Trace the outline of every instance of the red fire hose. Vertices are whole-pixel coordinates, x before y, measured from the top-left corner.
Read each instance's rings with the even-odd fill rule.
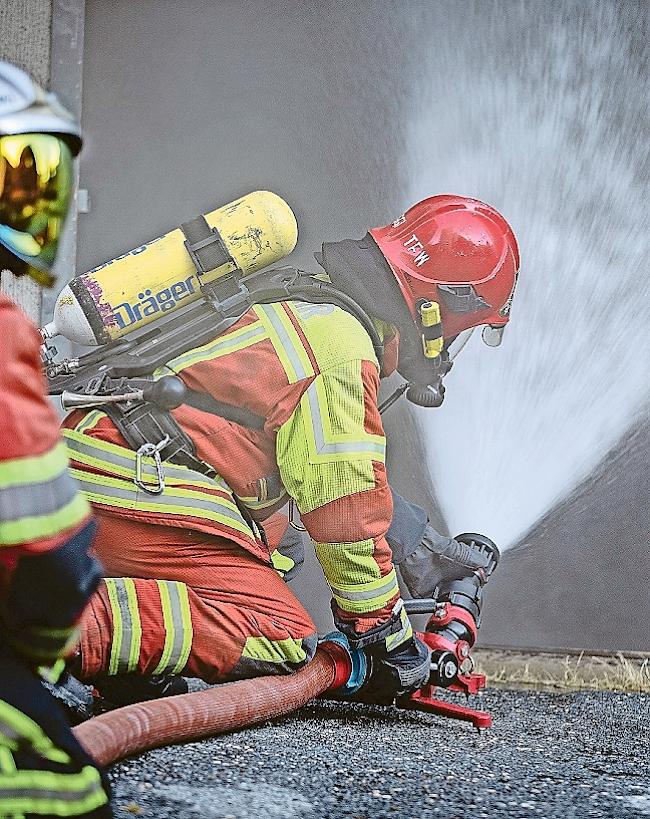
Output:
[[[289,676],[265,677],[236,682],[201,691],[127,706],[93,718],[73,729],[76,737],[89,754],[101,765],[109,765],[128,756],[140,753],[155,747],[195,740],[219,734],[262,722],[294,711],[335,684],[337,669],[334,657],[326,650],[319,648],[313,660],[303,669]]]

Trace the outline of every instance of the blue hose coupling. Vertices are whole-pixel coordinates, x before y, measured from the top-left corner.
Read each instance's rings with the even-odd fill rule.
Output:
[[[334,660],[338,670],[346,669],[344,676],[337,676],[334,688],[340,696],[352,696],[359,690],[366,681],[369,671],[368,661],[363,650],[351,648],[347,637],[339,631],[334,631],[322,637],[319,643],[320,647],[327,651],[327,644],[333,644],[330,653]],[[340,657],[344,662],[339,662]]]

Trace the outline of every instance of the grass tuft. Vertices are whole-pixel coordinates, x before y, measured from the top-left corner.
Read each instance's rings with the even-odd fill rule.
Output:
[[[599,690],[650,693],[650,657],[627,657],[622,653],[609,656],[593,656],[585,652],[575,655],[567,655],[547,653],[527,653],[514,651],[477,649],[474,654],[478,672],[485,674],[490,685],[509,687],[527,687],[560,690]]]

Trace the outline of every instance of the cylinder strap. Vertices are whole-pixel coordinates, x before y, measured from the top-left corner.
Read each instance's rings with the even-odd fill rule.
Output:
[[[182,224],[181,229],[186,238],[184,244],[198,273],[204,274],[230,263],[236,268],[236,264],[228,250],[218,230],[210,227],[204,217],[200,215],[194,219]]]

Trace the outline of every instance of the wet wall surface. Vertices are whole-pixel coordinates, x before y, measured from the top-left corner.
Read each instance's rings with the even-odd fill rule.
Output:
[[[251,190],[269,187],[293,205],[300,225],[300,244],[288,262],[313,269],[312,253],[322,241],[362,235],[369,225],[384,224],[419,197],[452,190],[485,198],[505,211],[520,237],[524,267],[504,349],[469,348],[449,378],[448,404],[438,413],[414,416],[394,407],[386,417],[391,475],[399,491],[431,509],[442,529],[436,496],[452,529],[483,530],[515,548],[494,583],[484,629],[491,643],[650,647],[640,627],[627,640],[626,578],[645,577],[650,567],[639,488],[648,480],[647,456],[637,447],[622,447],[611,460],[605,456],[629,430],[643,401],[644,357],[647,353],[647,221],[641,192],[648,178],[646,100],[648,13],[644,3],[409,2],[390,8],[379,2],[270,3],[185,1],[172,3],[87,0],[81,184],[90,191],[91,212],[79,222],[79,271],[85,270]],[[327,589],[314,565],[295,585],[309,599],[320,627],[328,625]],[[589,615],[611,597],[610,618]],[[641,588],[634,611],[641,623],[645,605]],[[599,565],[596,575],[580,567],[591,560]],[[647,441],[648,422],[641,421],[638,434]]]
[[[648,651],[650,647],[648,632],[650,589],[648,577],[650,519],[648,461],[650,449],[650,425],[646,418],[634,425],[589,478],[530,531],[519,545],[506,553],[487,590],[484,623],[480,637],[483,644],[501,644],[504,639],[512,646],[546,646],[617,651]],[[512,622],[520,625],[516,631],[512,631]]]

